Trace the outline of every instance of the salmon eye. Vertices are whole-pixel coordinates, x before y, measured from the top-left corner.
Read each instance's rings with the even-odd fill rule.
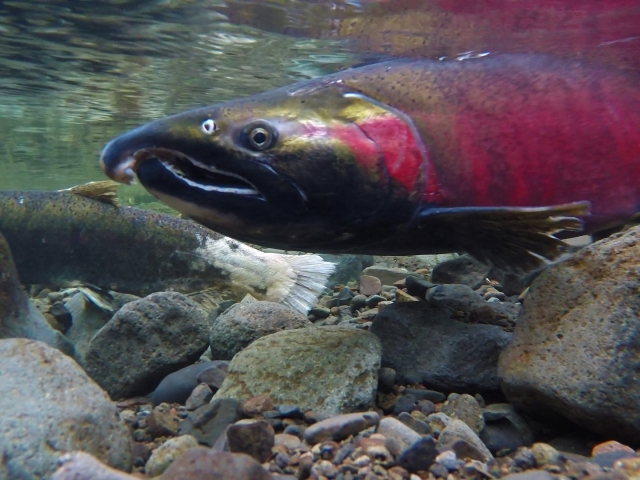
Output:
[[[207,119],[202,123],[201,128],[203,132],[210,135],[218,129],[216,123],[211,119]]]
[[[244,132],[246,136],[246,141],[252,149],[260,151],[266,150],[274,145],[277,138],[277,133],[273,126],[266,122],[262,121],[258,122],[255,122],[245,127]]]

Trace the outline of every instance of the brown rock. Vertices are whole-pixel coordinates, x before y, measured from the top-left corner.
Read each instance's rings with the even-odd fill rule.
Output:
[[[640,396],[640,383],[637,378],[637,365],[640,352],[640,300],[640,278],[637,274],[640,263],[640,227],[635,227],[584,248],[568,260],[543,271],[531,286],[516,327],[513,340],[500,355],[498,372],[502,380],[502,389],[517,409],[549,421],[562,416],[587,429],[622,440],[635,441],[640,437],[640,411],[637,400]]]
[[[202,446],[187,451],[173,462],[165,472],[157,480],[199,480],[211,478],[218,480],[270,480],[271,476],[258,462],[248,455],[244,454],[224,452],[215,452]]]
[[[51,475],[51,480],[134,480],[138,478],[107,466],[92,456],[84,452],[73,452],[63,455],[59,461],[60,467]]]
[[[360,288],[359,290],[361,294],[369,296],[372,295],[376,295],[380,293],[382,289],[382,284],[379,278],[373,276],[367,275],[362,275],[360,278]]]
[[[261,414],[266,411],[273,410],[274,406],[269,396],[264,394],[252,398],[244,402],[242,408],[244,413],[248,416],[253,417]]]
[[[228,368],[227,364],[207,369],[200,373],[197,377],[197,382],[207,384],[214,394],[220,388],[226,376]]]
[[[177,416],[171,415],[170,407],[165,404],[161,404],[153,409],[146,418],[148,427],[149,433],[155,437],[176,435],[179,427],[179,420]]]
[[[370,412],[345,414],[332,417],[314,424],[305,430],[305,440],[308,444],[312,445],[328,439],[341,440],[346,438],[351,435],[354,435],[367,428],[378,424],[380,420],[378,413],[372,411]]]
[[[232,425],[227,429],[226,434],[229,450],[235,453],[244,453],[250,455],[261,463],[268,461],[271,455],[271,450],[274,445],[274,439],[275,433],[273,427],[264,421],[259,421],[247,424],[238,424]]]
[[[615,451],[620,451],[632,453],[635,453],[634,449],[628,446],[622,444],[616,441],[608,441],[597,445],[593,447],[591,454],[592,457],[597,455]]]

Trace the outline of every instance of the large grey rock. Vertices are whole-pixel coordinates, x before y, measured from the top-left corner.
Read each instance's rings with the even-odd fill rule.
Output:
[[[468,286],[473,289],[479,288],[491,272],[491,267],[476,260],[466,254],[456,258],[448,260],[437,265],[433,268],[430,278],[431,283],[448,284],[463,284]]]
[[[55,348],[59,349],[68,355],[74,356],[75,352],[72,344],[59,332],[52,328],[43,316],[32,304],[25,294],[19,281],[17,271],[10,252],[9,246],[4,237],[0,233],[0,339],[7,338],[26,338],[41,341]]]
[[[56,462],[63,453],[80,449],[95,456],[102,461],[116,468],[129,471],[132,465],[131,439],[129,430],[120,418],[116,407],[102,390],[86,374],[75,361],[43,343],[25,339],[0,339],[0,383],[2,392],[0,399],[0,479],[33,480],[49,477],[56,468]]]
[[[586,247],[572,258],[544,271],[532,284],[514,334],[513,343],[501,354],[499,368],[503,389],[510,401],[521,410],[548,419],[560,415],[587,429],[615,438],[636,441],[640,436],[640,383],[638,379],[638,360],[640,352],[640,229],[637,227]]]
[[[251,303],[235,304],[219,316],[213,323],[210,337],[211,357],[215,360],[231,360],[233,356],[257,339],[278,331],[308,327],[314,325],[303,314],[284,305],[272,302],[261,301]]]
[[[497,374],[497,363],[500,352],[509,343],[512,334],[495,325],[467,323],[453,319],[449,310],[433,303],[413,302],[394,304],[386,307],[378,314],[371,327],[371,332],[378,336],[382,344],[382,365],[395,369],[401,382],[423,384],[430,388],[446,391],[489,391],[498,390],[500,385]],[[493,306],[480,298],[487,308]]]
[[[207,349],[209,328],[205,316],[188,298],[181,294],[170,292],[160,292],[124,305],[102,329],[93,337],[85,354],[84,362],[86,371],[106,390],[113,399],[147,393],[152,389],[168,374],[194,362]]]
[[[366,331],[333,326],[282,331],[260,338],[235,356],[230,364],[227,377],[214,399],[231,397],[242,401],[267,393],[274,403],[298,405],[302,409],[311,409],[331,414],[346,413],[373,407],[377,383],[377,372],[380,366],[381,344],[375,336]]]

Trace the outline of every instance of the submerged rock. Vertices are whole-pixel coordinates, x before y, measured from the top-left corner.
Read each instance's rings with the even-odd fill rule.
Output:
[[[464,323],[452,318],[449,309],[432,303],[416,302],[407,302],[387,306],[378,314],[371,327],[371,332],[378,336],[382,344],[382,365],[396,369],[400,381],[412,384],[423,384],[430,388],[447,391],[492,391],[500,388],[497,372],[498,355],[511,339],[511,334],[498,326],[492,325]],[[475,294],[480,302],[491,308],[482,298]]]
[[[572,258],[545,271],[533,282],[514,335],[513,343],[501,354],[499,368],[503,389],[510,401],[521,410],[549,420],[560,415],[587,429],[615,438],[637,441],[640,436],[638,361],[640,354],[640,250],[640,228],[637,227],[586,247]]]
[[[368,255],[362,255],[342,254],[338,255],[332,254],[321,254],[323,260],[334,263],[335,267],[334,272],[326,283],[327,288],[333,288],[336,284],[344,285],[359,278],[362,271],[373,264],[373,257]]]
[[[211,330],[210,341],[212,360],[231,360],[233,356],[257,339],[278,331],[308,327],[313,325],[305,315],[284,305],[272,302],[258,301],[253,303],[243,304],[236,304],[224,312],[214,321]]]
[[[193,437],[189,435],[182,435],[182,436],[171,438],[165,442],[159,447],[153,451],[145,466],[145,473],[150,477],[161,475],[169,466],[174,460],[188,450],[199,446],[198,441]]]
[[[441,284],[463,284],[475,290],[481,286],[490,273],[491,267],[474,259],[466,254],[456,258],[448,260],[435,266],[432,271],[430,278],[430,282]]]
[[[271,476],[258,462],[248,455],[240,453],[219,452],[201,447],[188,450],[170,465],[169,467],[157,480],[201,480],[205,478],[214,478],[218,480],[271,480]]]
[[[72,324],[64,335],[73,343],[76,350],[76,359],[84,366],[84,356],[94,335],[109,321],[111,315],[99,308],[91,302],[87,300],[83,293],[78,292],[69,299],[65,304],[72,317]]]
[[[75,354],[74,347],[60,332],[55,330],[32,304],[24,292],[18,278],[17,271],[10,252],[9,246],[4,237],[0,233],[0,339],[7,338],[26,338],[41,341],[71,356]]]
[[[187,366],[171,373],[162,379],[154,391],[149,397],[155,405],[165,402],[168,403],[177,403],[184,404],[199,383],[208,383],[208,377],[213,377],[213,374],[208,375],[204,372],[213,371],[220,376],[225,377],[228,366],[228,362],[224,361],[209,361],[207,362],[202,362]]]
[[[346,413],[369,408],[374,404],[381,350],[379,341],[375,336],[366,331],[334,326],[282,331],[260,338],[236,355],[230,363],[228,375],[213,399],[234,398],[242,401],[267,393],[274,403],[298,405],[302,409],[311,409],[331,414]]]
[[[170,373],[194,362],[207,349],[209,329],[205,316],[188,298],[181,294],[170,292],[160,292],[124,305],[113,317],[92,339],[85,355],[85,369],[109,394],[113,399],[147,393],[163,378]]]
[[[131,439],[129,430],[120,418],[116,407],[98,385],[89,378],[76,362],[52,348],[40,342],[24,339],[0,339],[0,382],[2,393],[0,397],[0,450],[2,457],[0,464],[0,479],[23,479],[48,478],[56,468],[56,462],[63,453],[81,449],[115,468],[129,471],[132,466]]]

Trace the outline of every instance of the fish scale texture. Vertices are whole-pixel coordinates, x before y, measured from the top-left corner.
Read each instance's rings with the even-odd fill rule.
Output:
[[[102,461],[116,468],[129,471],[132,466],[131,439],[129,429],[120,419],[117,408],[103,391],[85,373],[72,359],[43,343],[25,339],[0,339],[0,384],[2,388],[0,401],[0,480],[33,480],[47,478],[55,470],[58,459],[67,451],[82,450],[95,456]]]

